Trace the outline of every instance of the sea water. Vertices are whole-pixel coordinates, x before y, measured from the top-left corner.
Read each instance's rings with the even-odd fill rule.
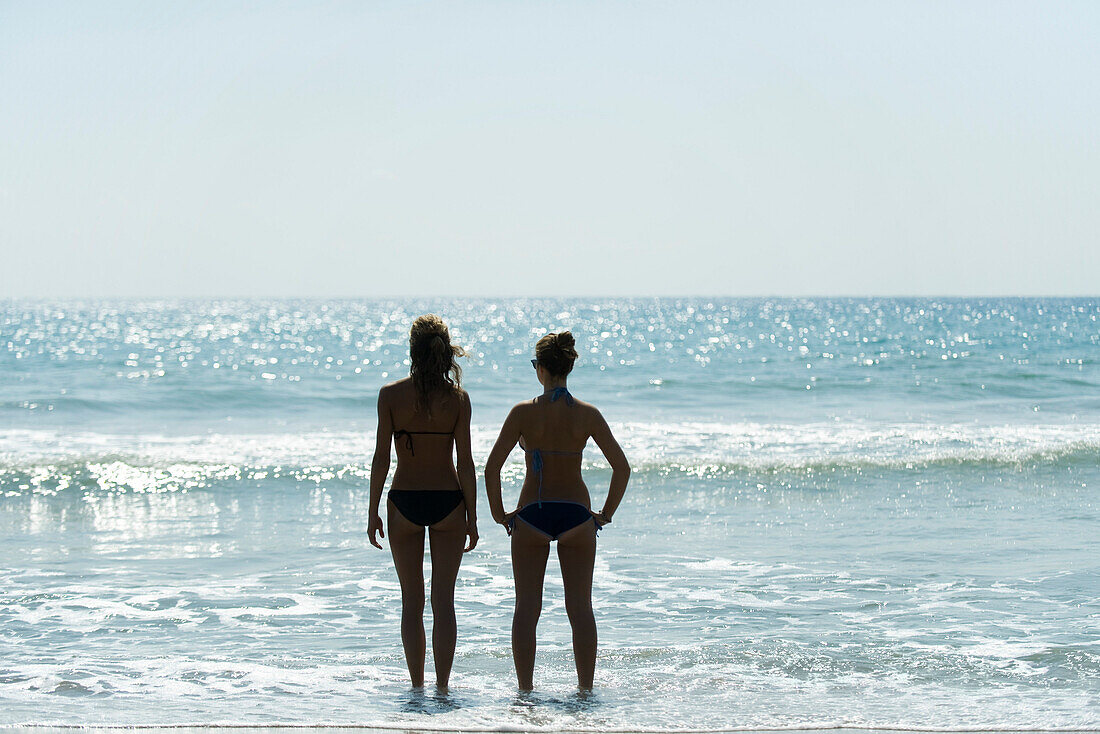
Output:
[[[857,726],[932,729],[1100,729],[1100,301],[1093,299],[695,299],[252,301],[0,301],[0,724],[341,723],[425,729],[663,730]],[[463,378],[473,400],[473,444],[480,469],[508,407],[541,391],[529,362],[535,341],[549,330],[572,329],[581,357],[569,381],[573,393],[601,408],[634,467],[625,502],[599,538],[593,597],[600,638],[595,692],[578,695],[559,569],[549,564],[533,695],[516,692],[509,645],[512,593],[508,538],[481,503],[481,542],[463,561],[456,595],[459,641],[449,693],[427,690],[410,689],[399,637],[399,590],[390,555],[370,547],[365,534],[377,388],[408,373],[407,331],[414,316],[429,311],[441,314],[468,351]],[[597,447],[588,445],[584,472],[598,508],[611,474]],[[505,469],[505,498],[514,505],[523,470],[518,449]]]

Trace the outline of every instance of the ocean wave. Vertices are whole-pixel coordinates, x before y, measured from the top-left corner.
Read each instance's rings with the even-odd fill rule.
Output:
[[[1051,467],[1095,466],[1100,455],[1100,424],[1017,425],[847,424],[781,425],[777,424],[633,423],[614,426],[638,476],[674,476],[709,477],[794,474],[803,475],[874,471],[944,469],[997,471],[1036,465]],[[20,430],[0,433],[0,492],[11,495],[28,491],[53,493],[71,488],[145,492],[175,491],[235,482],[284,481],[361,484],[369,480],[373,433],[329,432],[163,436]],[[496,436],[490,429],[478,426],[473,432],[475,459],[484,460]],[[522,453],[516,450],[504,470],[506,481],[522,477]],[[588,448],[586,470],[600,471],[608,468],[596,448]]]
[[[94,729],[103,730],[123,729],[147,731],[191,729],[206,730],[348,730],[420,732],[454,732],[458,734],[499,734],[503,732],[546,734],[733,734],[759,732],[903,732],[917,734],[1094,734],[1100,730],[1095,727],[995,727],[956,726],[868,725],[854,725],[832,722],[817,724],[796,724],[784,726],[753,726],[700,728],[678,727],[585,727],[492,725],[478,726],[430,725],[383,721],[358,721],[354,723],[319,722],[315,723],[278,722],[272,723],[251,723],[230,720],[219,723],[191,723],[146,725],[108,724],[96,724]],[[18,729],[85,730],[85,726],[78,725],[25,723],[13,725]],[[435,713],[425,704],[426,713]],[[442,711],[447,710],[444,703],[438,707]]]

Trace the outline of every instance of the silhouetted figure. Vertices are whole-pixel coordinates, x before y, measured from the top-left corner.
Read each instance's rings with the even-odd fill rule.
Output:
[[[533,364],[544,394],[512,407],[486,464],[485,477],[490,508],[495,521],[504,525],[510,534],[516,597],[512,631],[513,656],[520,689],[532,690],[537,624],[541,612],[544,575],[551,542],[556,540],[564,585],[565,605],[571,625],[579,688],[592,688],[597,644],[597,633],[591,603],[591,594],[597,529],[609,523],[625,492],[630,472],[626,457],[600,412],[594,406],[574,398],[567,389],[567,378],[577,357],[574,337],[567,331],[539,339]],[[613,471],[607,499],[601,512],[592,513],[589,493],[581,475],[582,450],[591,436],[611,465]],[[525,451],[527,471],[516,511],[505,513],[502,500],[500,470],[517,441]]]
[[[402,598],[401,636],[412,685],[423,686],[426,641],[423,620],[425,593],[423,570],[425,528],[428,528],[431,556],[432,647],[438,688],[447,688],[456,642],[454,587],[463,552],[473,549],[478,539],[476,524],[476,479],[470,440],[471,402],[460,384],[461,370],[455,359],[465,351],[451,344],[447,327],[437,315],[417,317],[410,332],[411,376],[384,386],[379,392],[377,442],[371,471],[369,537],[372,544],[381,549],[376,536],[386,537],[378,509],[390,463],[390,440],[394,440],[398,462],[387,501],[389,542],[400,583]],[[452,453],[457,447],[457,467]]]

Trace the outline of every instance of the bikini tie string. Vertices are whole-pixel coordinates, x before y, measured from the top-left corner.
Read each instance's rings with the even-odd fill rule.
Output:
[[[539,481],[538,488],[538,506],[541,510],[542,504],[542,490],[543,468],[543,459],[541,451],[536,448],[531,452],[532,456],[532,465],[535,472],[537,473]]]
[[[394,432],[393,437],[398,438],[404,435],[406,448],[410,451],[411,455],[415,456],[415,452],[413,446],[412,434],[408,431],[403,429]]]

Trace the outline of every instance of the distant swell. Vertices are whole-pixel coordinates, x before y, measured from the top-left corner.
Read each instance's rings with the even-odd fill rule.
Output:
[[[1082,727],[1023,728],[1001,727],[923,727],[831,724],[817,725],[812,724],[771,727],[681,728],[639,727],[615,728],[573,727],[552,726],[544,727],[525,727],[512,725],[492,727],[423,726],[419,724],[382,722],[346,724],[338,723],[264,723],[260,724],[240,723],[211,723],[148,725],[94,725],[96,730],[116,730],[145,731],[191,729],[277,729],[281,730],[344,729],[420,732],[456,732],[460,734],[487,734],[505,732],[539,733],[552,732],[567,734],[730,734],[746,732],[826,732],[853,731],[970,734],[1000,733],[1005,734],[1088,733],[1100,731],[1096,728]],[[63,730],[86,730],[85,726],[71,726],[47,724],[19,724],[15,728]]]

